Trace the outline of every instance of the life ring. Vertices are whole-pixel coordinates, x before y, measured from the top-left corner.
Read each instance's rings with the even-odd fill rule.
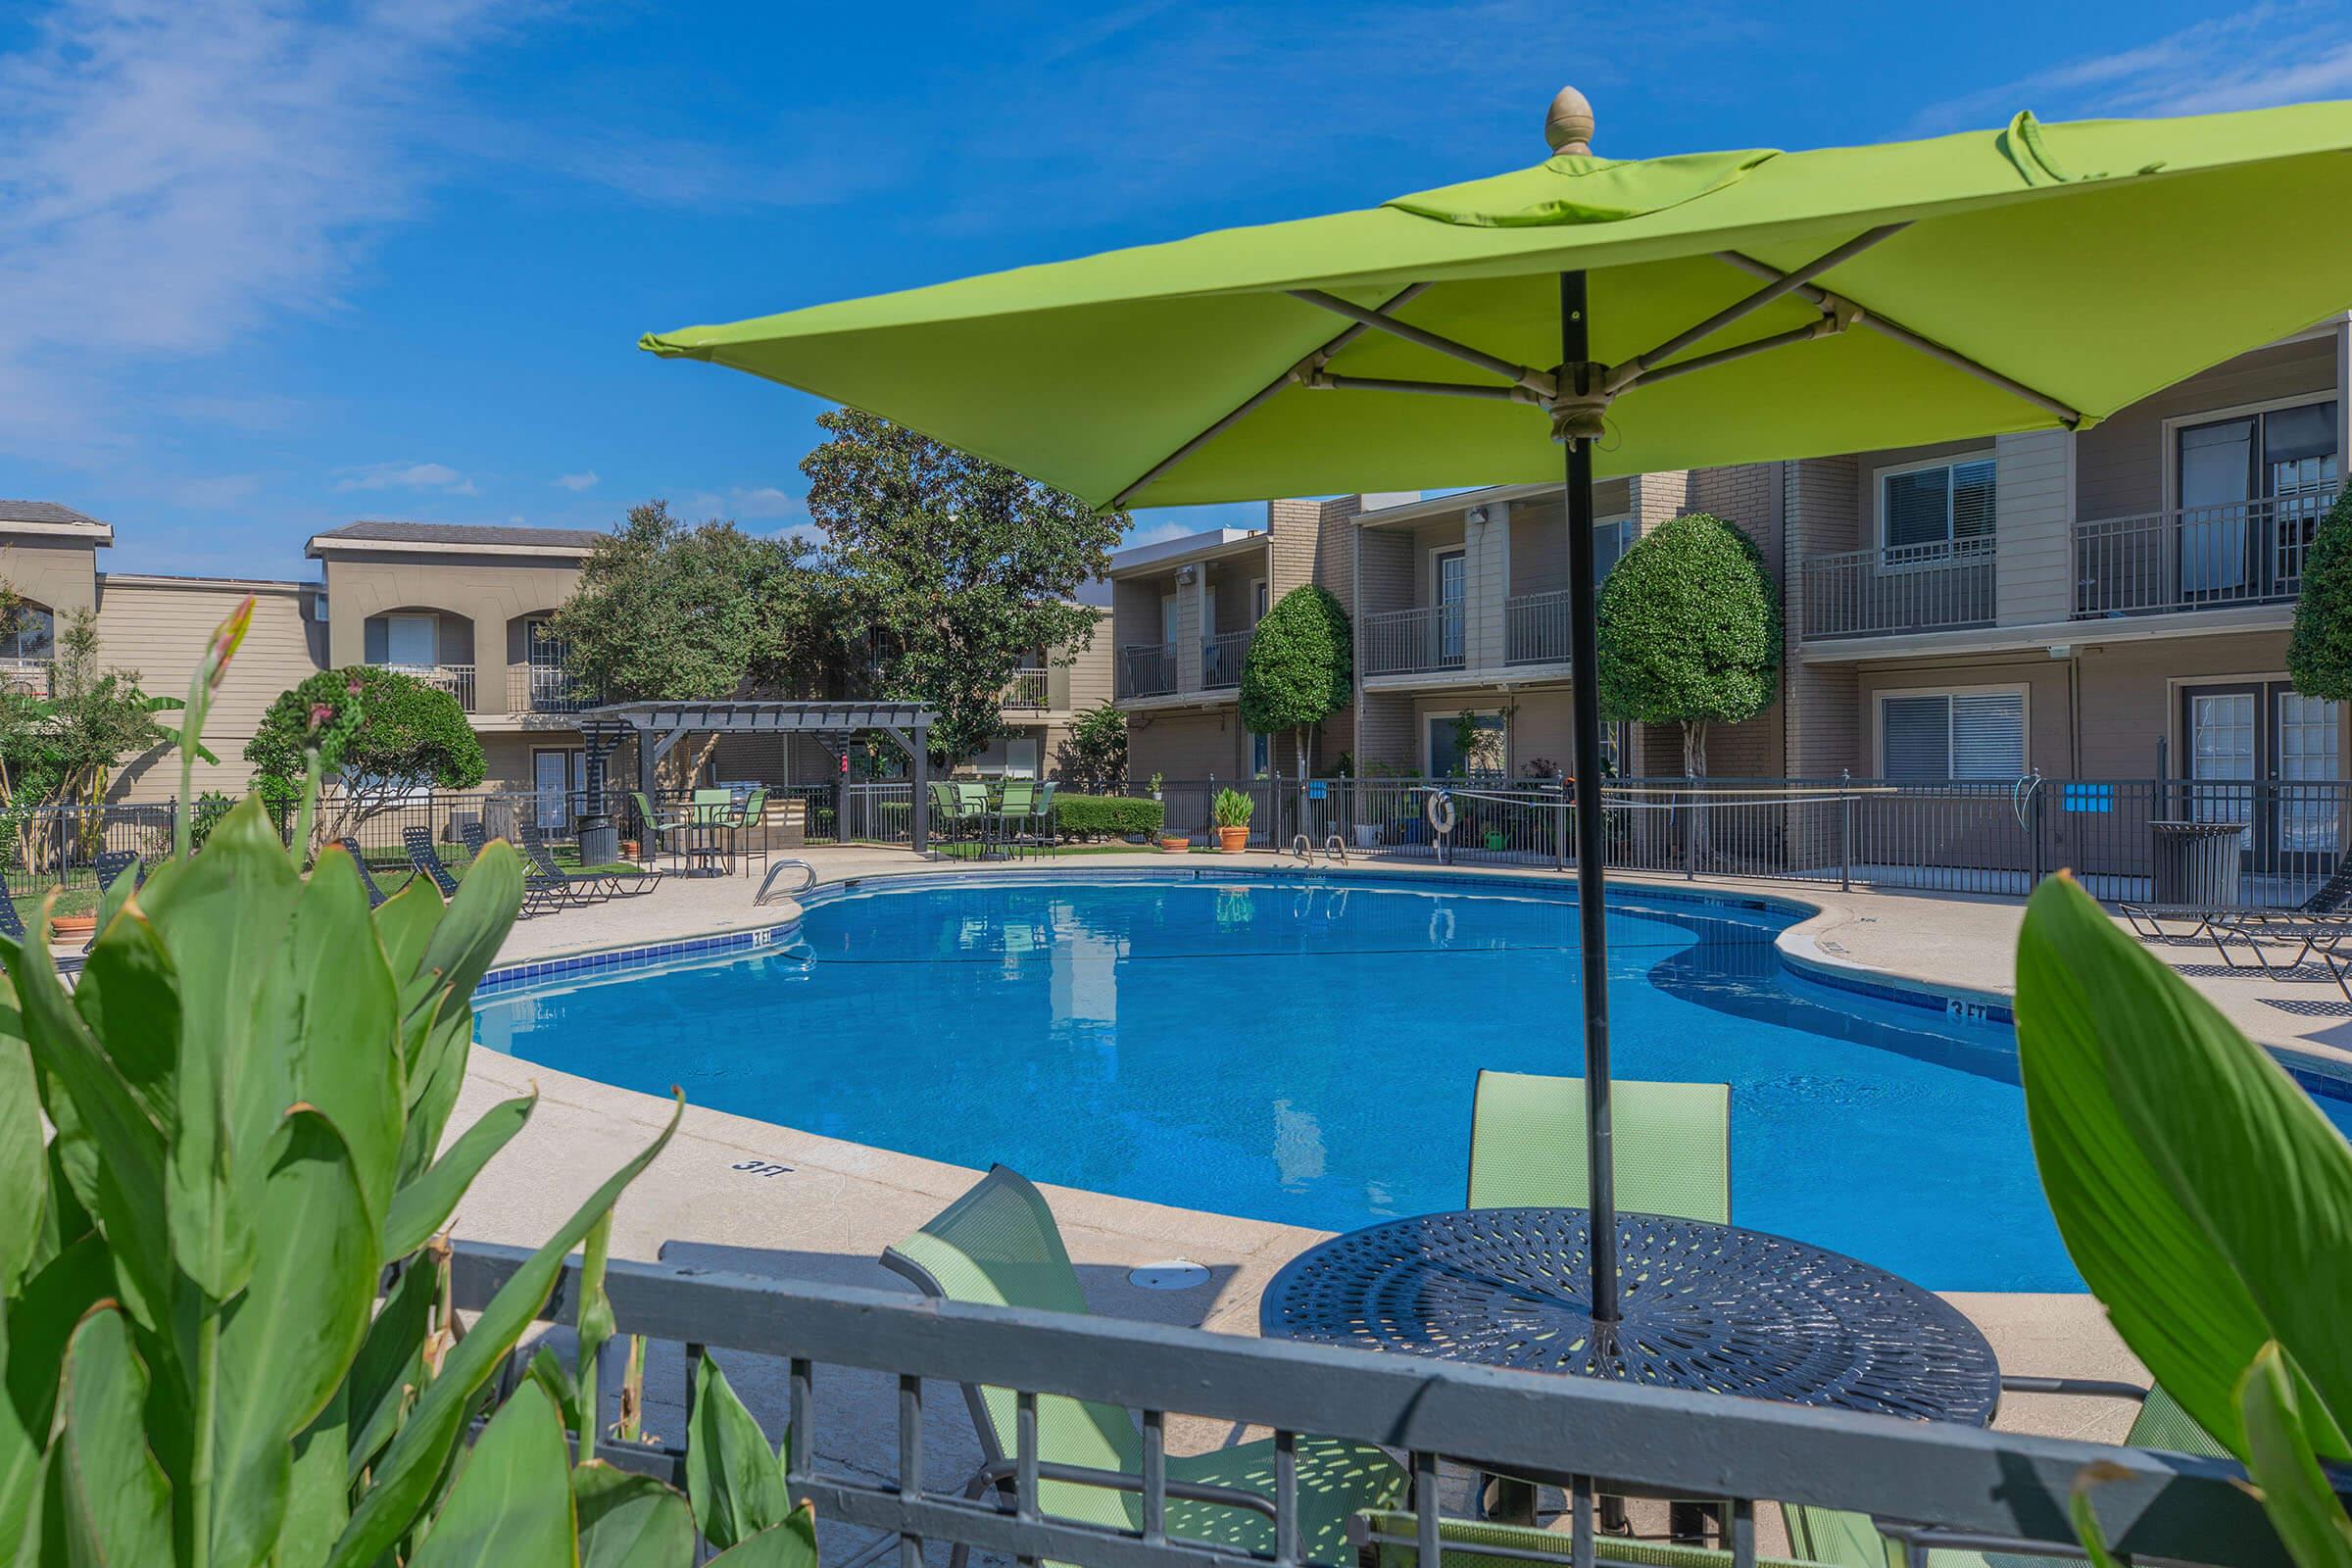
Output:
[[[1449,835],[1455,826],[1457,816],[1448,791],[1432,791],[1428,798],[1425,809],[1427,819],[1433,831],[1442,836]]]

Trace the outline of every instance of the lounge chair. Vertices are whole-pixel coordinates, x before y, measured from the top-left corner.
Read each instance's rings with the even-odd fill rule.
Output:
[[[608,895],[605,879],[596,875],[575,876],[557,867],[550,857],[543,866],[525,855],[523,865],[525,909],[544,909],[569,905],[588,905]],[[458,823],[459,836],[468,853],[469,861],[480,858],[489,842],[485,827],[477,818]]]
[[[542,830],[533,823],[519,827],[521,852],[527,866],[541,881],[554,886],[565,885],[594,890],[603,896],[636,895],[648,892],[662,879],[662,871],[637,869],[625,871],[601,869],[572,872],[564,870],[555,859]]]
[[[1612,1080],[1612,1131],[1616,1161],[1616,1200],[1620,1209],[1730,1224],[1730,1087],[1725,1084]],[[1589,1203],[1584,1080],[1482,1069],[1476,1087],[1467,1200],[1468,1207],[1585,1206]]]
[[[1054,822],[1054,801],[1058,786],[1057,781],[1047,781],[1040,784],[1030,813],[1028,829],[1031,844],[1050,856],[1055,846]]]
[[[2213,942],[2227,965],[2236,967],[2227,949],[2230,938],[2246,942],[2266,973],[2273,967],[2260,950],[2260,940],[2298,941],[2302,944],[2293,962],[2280,967],[2297,967],[2316,951],[2331,947],[2352,930],[2352,853],[2342,857],[2324,883],[2301,903],[2287,909],[2217,908],[2210,906],[2118,903],[2117,907],[2142,942],[2173,941],[2177,935],[2165,929],[2165,921],[2186,922],[2190,928],[2180,939],[2207,938]]]
[[[0,935],[21,944],[26,940],[26,929],[4,880],[0,878]]]
[[[101,851],[94,858],[94,867],[97,884],[101,892],[109,890],[126,871],[133,875],[133,889],[143,886],[144,878],[143,860],[138,853],[131,851]]]
[[[420,826],[406,826],[402,831],[403,844],[415,871],[427,877],[445,900],[456,898],[458,890],[457,881],[441,858],[428,829]]]
[[[937,1299],[1072,1313],[1088,1311],[1080,1284],[1046,1200],[1030,1182],[1000,1165],[923,1228],[883,1253],[882,1261]],[[1116,1406],[1045,1394],[1036,1399],[1036,1456],[1043,1468],[1036,1501],[1047,1515],[1131,1531],[1142,1526],[1143,1438],[1131,1413]],[[1165,1457],[1167,1534],[1262,1554],[1273,1552],[1274,1442],[1268,1439],[1197,1454]],[[1407,1476],[1384,1451],[1371,1446],[1302,1435],[1296,1442],[1300,1560],[1341,1561],[1348,1516],[1360,1509],[1393,1507],[1407,1492]],[[1012,1390],[966,1385],[963,1391],[985,1460],[964,1489],[967,1499],[1011,1487],[1015,1470],[1016,1396]],[[950,1568],[963,1568],[969,1552],[958,1544]]]
[[[334,841],[351,858],[356,866],[368,899],[371,909],[379,906],[387,900],[387,895],[374,879],[362,848],[355,838],[343,836]]]

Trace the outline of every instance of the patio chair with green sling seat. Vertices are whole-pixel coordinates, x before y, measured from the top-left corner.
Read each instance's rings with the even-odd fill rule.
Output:
[[[1612,1116],[1617,1200],[1621,1209],[1727,1224],[1731,1223],[1729,1085],[1614,1080]],[[1589,1203],[1583,1079],[1482,1070],[1476,1084],[1467,1206],[1477,1208],[1539,1206],[1584,1207]]]
[[[911,1280],[929,1297],[963,1302],[1075,1313],[1088,1311],[1078,1276],[1045,1199],[1028,1180],[999,1165],[947,1209],[882,1255],[884,1264]],[[1036,1398],[1038,1505],[1051,1516],[1133,1531],[1142,1526],[1143,1437],[1132,1414],[1116,1406],[1047,1394]],[[1275,1441],[1267,1439],[1199,1454],[1166,1456],[1166,1531],[1172,1535],[1266,1554],[1274,1548]],[[1300,1557],[1325,1564],[1344,1560],[1346,1521],[1357,1509],[1393,1506],[1406,1493],[1406,1475],[1384,1451],[1370,1446],[1300,1434],[1296,1446]],[[1012,1390],[965,1385],[964,1392],[984,1460],[964,1490],[971,1499],[1013,1485],[1017,1397]],[[951,1568],[964,1568],[967,1551],[958,1545]]]
[[[1011,779],[1003,784],[995,815],[994,836],[1010,853],[1017,854],[1021,846],[1037,794],[1037,785],[1031,780]]]
[[[664,843],[680,834],[690,823],[690,816],[684,813],[662,814],[643,791],[634,791],[629,794],[639,818],[641,833],[640,850],[647,855],[658,856],[666,848],[673,856],[677,853],[674,843]]]

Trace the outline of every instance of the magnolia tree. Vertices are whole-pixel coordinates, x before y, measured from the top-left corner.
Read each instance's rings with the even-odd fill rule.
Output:
[[[1734,524],[1707,514],[1694,514],[1670,519],[1643,537],[1616,564],[1601,588],[1598,601],[1598,682],[1603,713],[1612,719],[1680,725],[1686,774],[1705,776],[1707,725],[1741,721],[1762,711],[1775,698],[1783,646],[1780,599],[1756,544]]]
[[[303,800],[306,789],[321,782],[309,777],[309,767],[318,765],[333,789],[323,797],[329,814],[319,827],[327,838],[341,836],[371,815],[425,792],[471,789],[482,783],[487,766],[482,747],[456,697],[410,673],[378,666],[356,665],[315,674],[276,698],[243,752],[253,768],[253,792],[281,812]]]
[[[2321,519],[2304,559],[2301,588],[2295,608],[2286,664],[2296,691],[2308,697],[2339,702],[2352,700],[2352,490],[2347,490]]]
[[[1285,595],[1256,624],[1244,664],[1239,691],[1239,712],[1245,727],[1255,735],[1294,732],[1299,778],[1307,776],[1309,734],[1326,719],[1348,707],[1352,689],[1352,640],[1348,615],[1334,596],[1319,586],[1303,585]]]

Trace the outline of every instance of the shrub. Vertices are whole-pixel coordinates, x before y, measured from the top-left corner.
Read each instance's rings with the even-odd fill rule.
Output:
[[[2295,607],[2286,663],[2295,688],[2303,696],[2336,701],[2352,700],[2352,489],[2345,490],[2320,521],[2304,562],[2301,589]]]
[[[1074,721],[1066,738],[1057,746],[1055,762],[1062,778],[1082,789],[1101,793],[1124,789],[1126,781],[1128,738],[1126,715],[1107,701],[1082,714]]]
[[[1307,739],[1310,732],[1352,700],[1352,634],[1346,611],[1328,590],[1309,584],[1290,591],[1258,621],[1246,656],[1238,693],[1239,713],[1246,728],[1255,735],[1295,731],[1299,776],[1308,769]]]
[[[1705,773],[1705,729],[1709,722],[1737,722],[1759,713],[1774,700],[1784,642],[1779,597],[1755,543],[1737,526],[1707,514],[1692,514],[1663,522],[1628,551],[1605,578],[1598,601],[1598,679],[1604,715],[1613,719],[1682,725],[1686,771],[1695,777]]]
[[[1117,796],[1057,794],[1053,808],[1060,832],[1073,837],[1143,835],[1148,837],[1156,834],[1164,823],[1164,805],[1158,801]]]
[[[335,780],[344,814],[327,828],[326,837],[337,836],[368,812],[399,804],[416,793],[472,789],[482,782],[487,766],[480,743],[456,697],[403,671],[368,664],[317,673],[280,695],[266,713],[243,755],[254,766],[254,791],[282,811],[304,793],[305,757],[315,753],[323,772]]]
[[[1248,826],[1253,813],[1253,798],[1230,787],[1218,791],[1212,802],[1212,823],[1219,828]]]

